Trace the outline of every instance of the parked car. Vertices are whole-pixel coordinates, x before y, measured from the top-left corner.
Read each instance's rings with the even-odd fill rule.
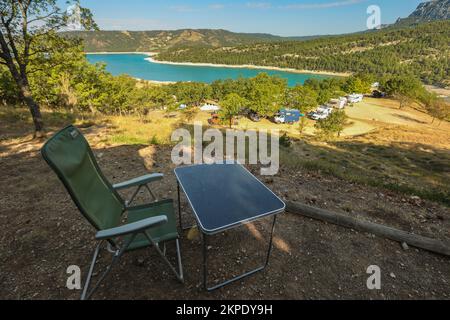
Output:
[[[211,125],[219,125],[221,122],[220,116],[216,113],[212,113],[210,119],[208,119],[208,123]]]
[[[248,114],[248,118],[252,121],[255,122],[259,122],[261,121],[261,117],[256,113],[255,112],[251,112]]]
[[[318,112],[314,112],[310,114],[310,118],[313,120],[323,120],[328,118],[330,114],[331,113]]]
[[[333,108],[325,105],[321,105],[316,111],[310,113],[309,116],[312,120],[320,120],[327,119],[333,111]]]
[[[385,93],[378,90],[374,90],[372,94],[372,97],[375,98],[383,98],[387,95]]]
[[[323,105],[319,107],[316,111],[317,113],[321,113],[330,114],[332,113],[333,109],[332,107],[325,105]]]
[[[230,123],[226,122],[225,122],[221,119],[219,114],[214,112],[212,113],[211,114],[211,118],[209,119],[208,120],[209,125],[227,125]],[[233,125],[237,126],[238,124],[239,126],[239,118],[237,117],[236,116],[233,120]]]
[[[291,124],[295,123],[299,121],[301,117],[302,117],[306,116],[299,111],[300,110],[294,109],[283,109],[274,116],[274,122],[279,124],[284,123]]]

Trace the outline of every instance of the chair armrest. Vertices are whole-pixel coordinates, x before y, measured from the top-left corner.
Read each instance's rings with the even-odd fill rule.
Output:
[[[96,235],[96,239],[99,240],[113,239],[122,236],[131,234],[135,234],[153,227],[156,227],[164,224],[168,222],[168,216],[162,215],[160,216],[154,217],[146,219],[125,225],[118,227],[110,229],[99,231]]]
[[[148,184],[153,182],[158,181],[163,179],[164,175],[159,173],[154,173],[156,174],[151,174],[140,177],[120,183],[113,185],[114,190],[120,190],[127,189],[132,187],[136,187]]]

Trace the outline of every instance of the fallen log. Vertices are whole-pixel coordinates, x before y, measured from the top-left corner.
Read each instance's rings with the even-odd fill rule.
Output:
[[[374,234],[378,236],[402,243],[406,243],[411,246],[447,256],[450,256],[450,242],[438,240],[417,235],[390,227],[375,223],[361,220],[341,214],[330,211],[309,206],[304,204],[291,202],[286,202],[286,211],[291,213],[298,214],[314,219],[323,221],[340,226],[360,231]]]

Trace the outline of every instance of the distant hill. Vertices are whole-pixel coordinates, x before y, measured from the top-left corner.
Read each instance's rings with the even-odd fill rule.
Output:
[[[86,31],[64,32],[66,36],[84,39],[85,51],[90,52],[145,52],[171,48],[174,47],[216,47],[242,45],[251,44],[261,42],[281,41],[285,38],[268,34],[242,33],[235,33],[224,30],[196,29],[182,29],[184,30],[166,31]]]
[[[408,17],[403,19],[399,19],[396,24],[414,24],[416,23],[450,19],[450,0],[434,0],[422,3],[421,3],[413,13]]]
[[[321,37],[313,40],[272,42],[215,48],[181,48],[162,51],[156,59],[178,62],[208,63],[238,65],[244,65],[248,64],[319,71],[367,73],[380,77],[391,74],[414,75],[421,78],[426,84],[450,85],[450,49],[449,45],[450,25],[450,20],[444,20],[408,25],[393,25],[384,29],[330,37]]]

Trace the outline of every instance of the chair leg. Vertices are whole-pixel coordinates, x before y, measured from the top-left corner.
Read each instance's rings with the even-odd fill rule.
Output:
[[[127,207],[130,207],[133,202],[138,195],[142,188],[146,188],[153,199],[153,202],[157,202],[158,200],[156,196],[147,184],[143,185],[140,185],[134,193],[130,200],[126,201],[125,203]]]
[[[93,258],[90,266],[89,270],[81,296],[81,300],[86,300],[87,291],[89,287],[92,276],[98,256],[100,249],[101,246],[103,242],[100,242],[97,246],[94,252]]]
[[[130,199],[131,200],[126,201],[125,203],[127,207],[131,206],[132,202],[134,201],[136,197],[139,193],[143,186],[141,186],[143,185],[139,186]]]
[[[178,279],[183,283],[184,283],[184,279],[183,268],[182,264],[181,251],[180,246],[179,239],[176,239],[177,255],[178,267],[179,271],[179,275]]]
[[[83,294],[82,292],[81,300],[88,300],[94,293],[112,269],[112,268],[120,259],[126,250],[138,234],[136,234],[131,237],[121,249],[116,251],[111,262],[107,267],[105,271],[101,276],[92,290],[88,293],[90,282],[95,265],[102,242],[100,242],[95,251],[93,260],[89,271],[87,280],[83,289]]]
[[[179,271],[178,273],[175,268],[172,264],[167,258],[164,254],[159,247],[158,243],[155,242],[148,233],[147,231],[144,231],[144,234],[149,241],[157,251],[164,261],[170,268],[175,274],[177,278],[180,282],[184,283],[183,268],[182,270],[181,255],[179,242],[178,238],[176,241],[177,251],[177,255]]]
[[[154,201],[155,202],[159,201],[158,200],[156,196],[153,192],[148,185],[147,183],[144,187],[147,189],[149,193],[152,197]]]

